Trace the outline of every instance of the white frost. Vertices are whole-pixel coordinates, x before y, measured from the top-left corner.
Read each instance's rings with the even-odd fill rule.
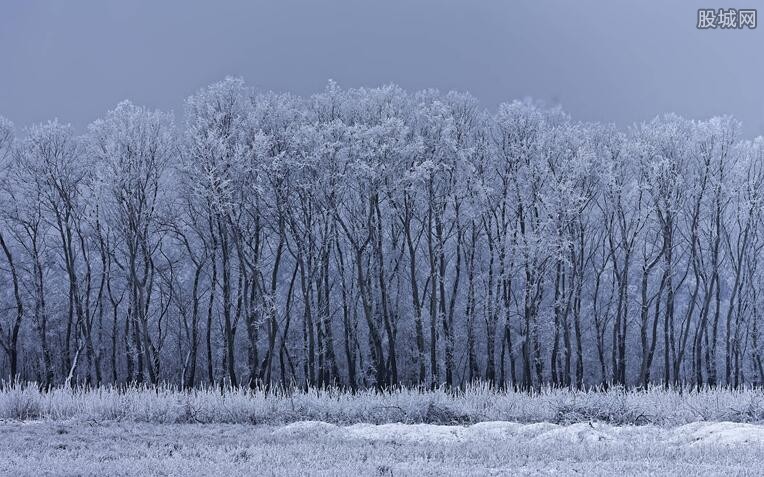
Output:
[[[695,422],[675,428],[672,432],[671,443],[681,446],[716,445],[728,445],[753,444],[764,445],[764,426],[744,423],[722,422]]]
[[[560,425],[549,423],[522,424],[511,422],[498,421],[484,422],[468,426],[393,423],[377,425],[363,423],[343,427],[317,421],[302,421],[277,428],[272,434],[283,437],[314,439],[327,437],[418,444],[433,443],[437,444],[484,441],[505,441],[532,442],[549,446],[604,443],[623,444],[638,441],[655,441],[678,447],[706,445],[764,445],[764,425],[724,422],[697,422],[674,428],[663,428],[655,426],[615,426],[594,422],[577,423],[568,425]]]

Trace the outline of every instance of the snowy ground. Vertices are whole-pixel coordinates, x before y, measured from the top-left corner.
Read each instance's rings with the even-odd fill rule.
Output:
[[[0,421],[0,474],[5,475],[318,475],[536,475],[540,474],[633,475],[762,475],[761,460],[764,455],[764,425],[698,422],[671,428],[652,426],[614,426],[598,423],[579,423],[563,426],[548,423],[522,424],[503,422],[485,422],[468,426],[445,426],[426,424],[359,424],[341,426],[320,422],[299,422],[283,426],[257,426],[233,424],[161,424],[46,420],[42,421]]]

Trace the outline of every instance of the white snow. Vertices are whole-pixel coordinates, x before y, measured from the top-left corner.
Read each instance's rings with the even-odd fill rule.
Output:
[[[373,425],[371,424],[356,424],[347,428],[348,435],[355,438],[369,440],[382,440],[413,443],[443,443],[454,442],[464,440],[466,428],[459,426],[454,426],[423,424],[407,424],[396,423],[392,424]]]
[[[673,435],[669,442],[675,445],[682,446],[721,445],[730,445],[753,444],[764,445],[764,425],[727,422],[695,422],[678,427],[670,431]]]
[[[337,425],[319,421],[300,421],[283,426],[278,428],[274,431],[274,435],[282,437],[299,438],[317,438],[331,436],[338,436],[343,432]]]
[[[376,475],[559,475],[756,475],[764,450],[764,425],[723,422],[699,422],[678,427],[642,426],[613,426],[596,422],[559,425],[548,423],[523,424],[500,421],[485,422],[467,426],[416,424],[357,424],[345,426],[316,421],[306,421],[280,426],[229,424],[159,424],[130,422],[56,421],[0,422],[0,475],[250,475],[256,471],[277,475],[371,476]]]
[[[609,442],[626,444],[635,440],[654,440],[677,447],[707,445],[730,445],[747,444],[764,446],[764,425],[727,422],[697,422],[674,428],[664,428],[656,426],[616,426],[595,422],[589,422],[560,425],[549,423],[520,424],[511,422],[497,421],[484,422],[468,426],[458,426],[396,423],[379,425],[371,424],[356,424],[344,427],[315,421],[307,421],[290,424],[275,430],[274,435],[297,437],[328,436],[371,441],[386,441],[412,443],[444,443],[501,440],[519,440],[552,446],[559,445]]]

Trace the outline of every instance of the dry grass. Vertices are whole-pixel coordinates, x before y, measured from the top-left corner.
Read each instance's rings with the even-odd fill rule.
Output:
[[[675,426],[698,421],[764,422],[764,392],[760,389],[707,389],[699,391],[654,388],[642,391],[615,389],[604,391],[578,391],[548,388],[535,393],[492,390],[485,386],[474,386],[456,393],[443,390],[425,391],[402,389],[384,393],[364,391],[353,394],[337,390],[318,390],[267,393],[262,390],[212,388],[185,392],[171,387],[93,388],[58,388],[43,392],[35,386],[14,385],[0,389],[0,419],[27,420],[67,420],[171,423],[282,424],[305,420],[314,420],[337,424],[402,422],[409,423],[462,424],[491,421],[572,423],[594,421],[618,424]]]

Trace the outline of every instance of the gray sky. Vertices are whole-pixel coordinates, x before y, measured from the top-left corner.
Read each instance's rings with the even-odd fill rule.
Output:
[[[636,2],[605,0],[470,0],[315,0],[239,1],[149,0],[112,1],[94,0],[4,0],[0,16],[0,112],[20,126],[57,117],[81,128],[124,99],[182,114],[182,99],[201,87],[229,75],[243,76],[255,88],[309,94],[323,89],[330,77],[344,87],[371,86],[394,82],[409,90],[432,87],[470,91],[491,109],[502,101],[531,96],[549,103],[561,103],[576,119],[613,121],[623,126],[671,111],[696,119],[729,112],[743,122],[746,136],[764,134],[764,24],[756,30],[696,31],[696,10],[700,7],[739,7],[764,6],[756,0],[741,3],[651,0]]]

